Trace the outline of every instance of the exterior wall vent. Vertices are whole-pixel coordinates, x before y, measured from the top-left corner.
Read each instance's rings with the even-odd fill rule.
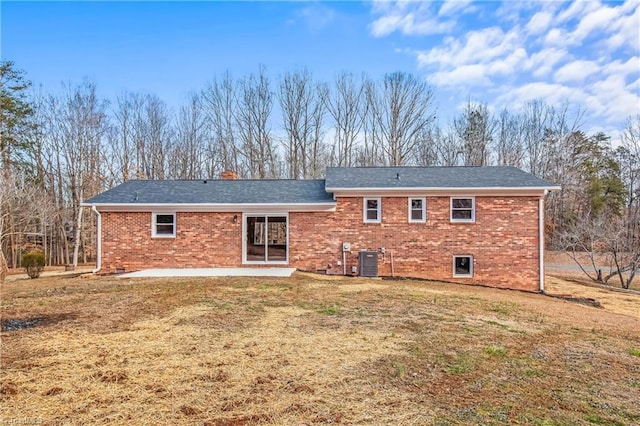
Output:
[[[364,250],[359,252],[359,272],[360,276],[367,277],[378,277],[378,255],[377,251],[366,251]]]

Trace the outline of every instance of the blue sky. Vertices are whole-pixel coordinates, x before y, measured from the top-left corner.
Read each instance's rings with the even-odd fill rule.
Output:
[[[492,109],[517,108],[529,99],[541,99],[556,107],[565,101],[584,110],[584,127],[587,131],[604,130],[615,138],[628,116],[640,113],[640,0],[609,2],[590,1],[562,2],[486,1],[451,0],[439,2],[412,1],[334,2],[1,2],[1,57],[27,72],[28,78],[48,91],[59,90],[61,82],[78,82],[87,77],[97,84],[101,94],[113,100],[125,91],[153,92],[174,108],[227,69],[237,78],[256,71],[262,63],[275,84],[280,74],[306,66],[316,78],[329,81],[337,71],[364,72],[375,79],[396,70],[411,72],[427,80],[433,88],[439,121],[444,125],[467,99],[487,103]]]

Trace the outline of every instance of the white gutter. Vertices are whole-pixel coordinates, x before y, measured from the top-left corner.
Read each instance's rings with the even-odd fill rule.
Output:
[[[544,293],[545,288],[544,287],[544,197],[539,198],[539,288],[541,293]]]
[[[522,187],[518,188],[508,187],[478,188],[468,187],[464,188],[460,187],[453,188],[439,187],[441,188],[422,187],[408,188],[410,187],[395,188],[326,188],[327,192],[331,193],[336,197],[363,196],[384,196],[393,197],[416,196],[452,196],[464,194],[464,195],[491,196],[538,196],[549,191],[559,190],[560,187],[550,186],[548,187]]]
[[[326,192],[357,191],[401,191],[405,190],[410,191],[435,191],[439,192],[456,191],[523,191],[560,190],[562,186],[552,185],[550,186],[517,186],[513,187],[509,186],[477,187],[465,186],[467,187],[446,187],[442,186],[436,187],[422,187],[412,186],[394,187],[392,186],[384,187],[325,187]]]
[[[96,268],[91,273],[97,273],[101,268],[101,257],[102,253],[101,240],[101,213],[97,209],[94,204],[91,208],[93,212],[97,215],[97,234],[96,257]]]
[[[121,211],[146,212],[150,211],[161,212],[165,211],[170,212],[253,212],[257,211],[268,212],[281,212],[285,211],[294,212],[333,212],[336,208],[336,203],[331,201],[323,203],[106,203],[84,204],[82,206],[89,206],[97,208],[102,212],[115,211]]]

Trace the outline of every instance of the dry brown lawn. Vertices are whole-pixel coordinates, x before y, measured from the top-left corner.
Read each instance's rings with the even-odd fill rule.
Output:
[[[548,284],[551,292],[603,299],[600,309],[542,295],[425,281],[398,281],[355,279],[329,279],[297,273],[292,278],[120,279],[105,277],[95,279],[55,277],[11,281],[2,288],[1,311],[4,325],[8,319],[37,320],[35,328],[1,332],[0,424],[244,425],[249,424],[307,425],[314,424],[504,424],[565,425],[596,424],[617,425],[640,424],[640,296],[577,287],[554,277]]]

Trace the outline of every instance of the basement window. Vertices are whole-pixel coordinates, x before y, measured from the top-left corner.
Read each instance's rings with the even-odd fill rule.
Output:
[[[473,256],[469,255],[457,255],[453,257],[453,277],[466,277],[468,278],[473,276]]]
[[[176,234],[176,213],[152,213],[152,237],[174,238]]]
[[[450,218],[451,222],[475,222],[475,197],[451,197],[450,202]]]
[[[381,198],[364,198],[363,207],[363,221],[366,223],[381,223]]]
[[[426,198],[408,198],[408,209],[409,213],[408,222],[426,222]]]

